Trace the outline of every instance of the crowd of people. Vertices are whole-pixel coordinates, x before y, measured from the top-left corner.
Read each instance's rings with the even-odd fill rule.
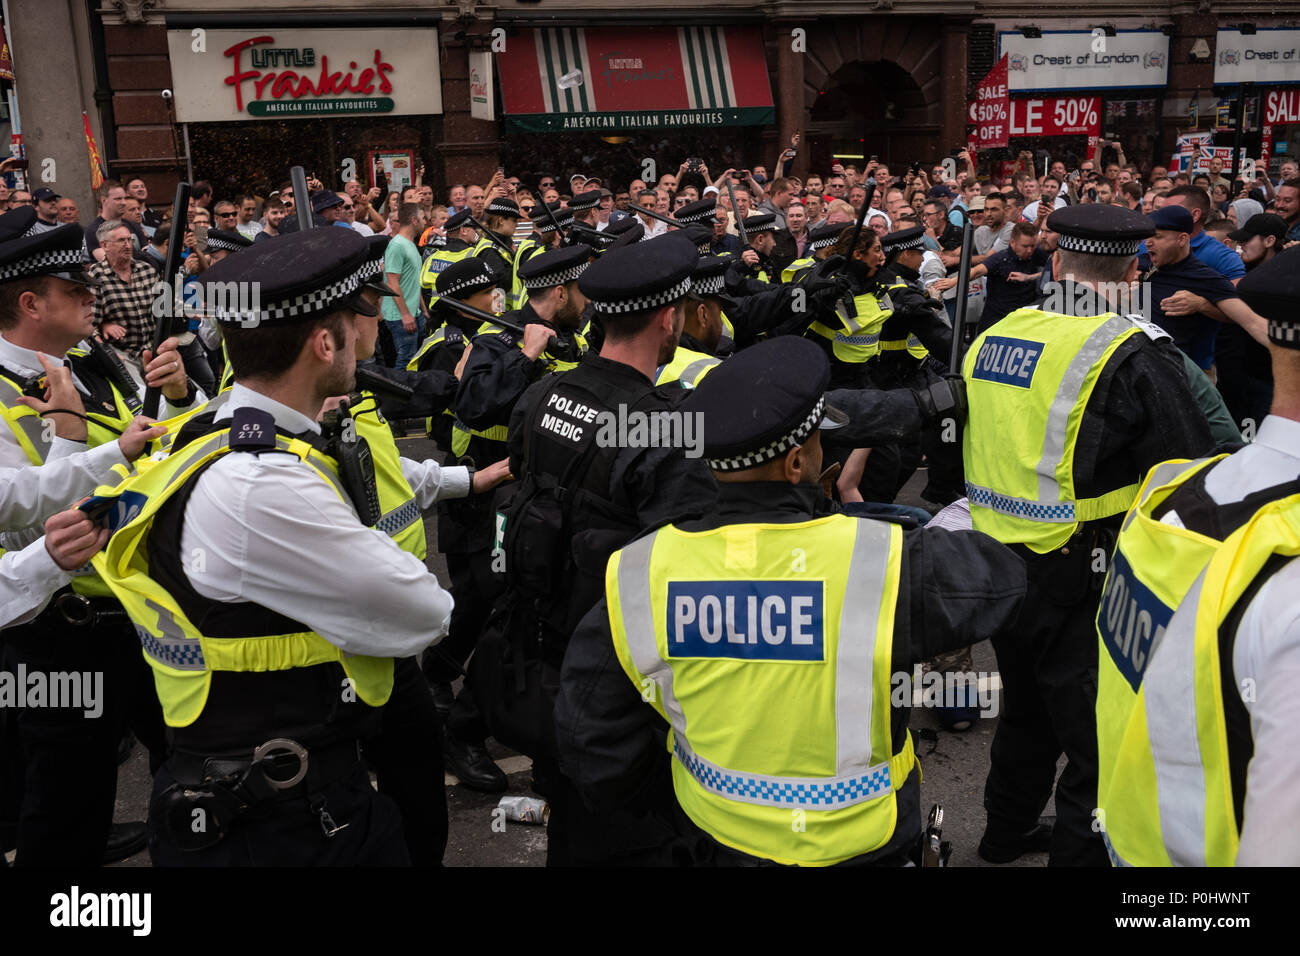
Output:
[[[1147,469],[1259,439],[1279,475],[1299,457],[1291,418],[1300,389],[1286,309],[1300,304],[1270,263],[1300,237],[1300,168],[1286,160],[1279,180],[1229,181],[1216,158],[1202,174],[1129,164],[1116,143],[1072,169],[1022,153],[1007,177],[984,176],[966,150],[942,162],[845,164],[796,176],[798,136],[771,166],[717,169],[695,156],[652,181],[585,169],[448,186],[443,203],[423,174],[401,189],[353,180],[226,195],[194,182],[183,230],[150,201],[143,180],[105,183],[88,226],[49,188],[0,196],[0,260],[16,279],[0,284],[0,376],[23,370],[7,412],[18,466],[31,434],[17,416],[83,409],[92,446],[120,431],[127,460],[152,442],[154,466],[98,477],[145,502],[102,533],[84,513],[49,518],[47,579],[62,591],[93,551],[106,589],[85,599],[91,624],[63,620],[64,656],[31,650],[31,630],[71,605],[7,601],[6,664],[68,665],[111,609],[136,622],[159,705],[140,708],[141,676],[113,661],[122,703],[108,732],[74,743],[8,726],[27,791],[6,795],[19,863],[92,863],[139,848],[144,828],[110,830],[113,754],[128,725],[150,750],[156,777],[149,835],[155,864],[282,862],[440,862],[447,837],[443,766],[470,788],[501,794],[510,784],[486,748],[489,736],[533,758],[531,788],[548,801],[550,864],[904,864],[943,857],[924,832],[906,702],[886,706],[891,672],[972,673],[971,644],[992,639],[1006,696],[991,756],[981,857],[999,864],[1036,851],[1073,866],[1150,860],[1148,835],[1097,830],[1096,809],[1136,813],[1113,785],[1136,745],[1114,728],[1133,708],[1116,687],[1141,685],[1142,662],[1108,665],[1124,613],[1120,573],[1092,556],[1124,553],[1171,609],[1190,593],[1161,591],[1123,516],[1149,502]],[[1242,763],[1235,841],[1243,862],[1295,857],[1295,842],[1269,843],[1293,803]],[[75,834],[57,831],[60,763],[94,761],[107,808]],[[702,443],[596,438],[595,422],[702,415]],[[1228,741],[1269,755],[1262,773],[1297,774],[1278,752],[1278,716],[1248,702]],[[157,302],[173,235],[181,241],[184,310],[156,355]],[[82,337],[109,345],[131,379],[70,359],[78,388],[44,359],[72,351]],[[88,321],[51,338],[48,276],[75,285]],[[1296,646],[1250,634],[1251,673],[1295,671]],[[175,821],[209,805],[224,807],[242,839],[194,837]],[[127,393],[165,383],[167,436],[136,423]],[[939,707],[944,727],[959,734],[979,718],[976,686],[966,685]],[[452,599],[425,570],[424,515],[434,511]],[[402,459],[393,440],[416,425],[440,446],[445,463]],[[790,696],[763,662],[830,661]],[[204,302],[203,283],[257,288],[254,304]],[[371,451],[360,468],[339,421],[355,424]],[[1273,501],[1234,492],[1209,495],[1222,508]],[[314,777],[294,777],[297,739],[310,751]],[[789,827],[790,808],[826,813],[805,830]],[[862,628],[875,632],[875,652],[849,651]],[[342,674],[345,707],[318,693]],[[1228,521],[1214,516],[1206,540],[1228,541]],[[251,647],[270,635],[289,649],[280,657]],[[294,510],[310,500],[315,528],[307,533]],[[746,662],[728,677],[700,661]],[[113,648],[138,639],[119,619]],[[95,431],[96,400],[116,426]],[[89,488],[56,491],[65,506]],[[1054,792],[1056,819],[1039,817]]]

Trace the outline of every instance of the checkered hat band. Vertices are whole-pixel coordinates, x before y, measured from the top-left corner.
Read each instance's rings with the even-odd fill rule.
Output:
[[[651,309],[670,304],[685,295],[690,287],[691,281],[689,275],[681,281],[668,289],[635,299],[612,302],[595,301],[595,307],[604,314],[614,314],[629,313]]]
[[[440,296],[454,296],[468,289],[479,290],[497,284],[489,271],[485,268],[479,276],[468,277],[460,282],[445,289],[437,289],[436,294]]]
[[[370,260],[367,264],[369,271],[363,271],[361,278],[362,283],[377,279],[384,282],[384,260],[382,257],[374,260]]]
[[[39,229],[40,223],[39,221],[30,227],[22,234],[21,238],[27,238],[36,235],[43,230]]]
[[[701,255],[706,255],[710,253],[711,243],[707,241],[704,241],[697,245],[697,252]]]
[[[902,251],[910,249],[920,249],[924,248],[924,242],[923,237],[916,237],[916,238],[902,242],[891,244],[887,247],[886,252],[890,253]]]
[[[68,249],[41,252],[0,268],[0,282],[32,275],[37,275],[59,270],[50,267],[65,267],[81,266],[82,261],[82,249]]]
[[[778,228],[775,221],[766,225],[751,226],[747,223],[745,224],[746,234],[752,235],[764,232],[775,232]]]
[[[691,286],[692,294],[698,296],[720,295],[724,288],[724,275],[714,275],[697,279],[692,279]]]
[[[792,448],[805,442],[824,418],[825,397],[821,396],[807,418],[791,433],[761,448],[741,456],[723,459],[709,459],[709,466],[713,471],[726,472],[741,471],[762,465],[783,455]]]
[[[494,214],[518,217],[520,212],[517,206],[503,205],[494,201],[487,206],[486,212]]]
[[[572,202],[568,205],[570,210],[576,212],[594,208],[599,205],[599,198],[590,201],[576,202]]]
[[[533,232],[538,234],[554,232],[556,228],[548,217],[543,216],[542,218],[534,220],[533,228]]]
[[[250,320],[261,322],[289,319],[321,313],[338,306],[356,291],[367,277],[373,274],[374,260],[367,260],[349,275],[327,286],[289,299],[272,302],[257,313],[220,310],[215,314],[218,321],[242,324]]]
[[[582,263],[566,270],[547,273],[523,279],[524,286],[529,290],[549,288],[576,280],[589,267],[589,263]]]
[[[232,252],[238,252],[247,247],[247,246],[217,237],[210,236],[207,243],[208,249],[213,249]]]
[[[676,220],[681,224],[701,223],[715,218],[717,212],[713,209],[702,211],[686,215],[675,215]]]
[[[1063,250],[1087,254],[1114,256],[1132,256],[1137,254],[1140,243],[1139,239],[1120,239],[1112,240],[1084,238],[1063,234],[1059,234],[1058,247]]]
[[[806,246],[810,250],[815,251],[833,246],[837,240],[839,236],[834,236],[826,238],[812,241]]]
[[[1271,319],[1268,322],[1268,338],[1278,346],[1291,349],[1300,349],[1300,324],[1286,323]]]

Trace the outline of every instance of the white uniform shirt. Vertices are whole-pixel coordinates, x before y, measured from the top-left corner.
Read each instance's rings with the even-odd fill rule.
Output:
[[[189,574],[193,587],[206,598],[231,603],[254,602],[301,622],[349,654],[408,657],[446,636],[454,601],[422,563],[381,532],[361,525],[352,506],[295,455],[273,451],[257,455],[237,452],[224,455],[201,474],[186,509],[181,538],[181,555],[203,555],[204,571]],[[451,497],[469,491],[468,470],[403,461],[403,469],[422,508],[439,496]],[[278,427],[292,433],[319,432],[319,425],[303,414],[237,383],[216,419],[229,419],[237,408],[252,407],[271,412]]]
[[[1300,611],[1300,560],[1292,559],[1260,588],[1241,618],[1234,647],[1233,667],[1240,691],[1244,679],[1255,682],[1244,703],[1250,717],[1255,754],[1248,767],[1245,811],[1237,865],[1300,866],[1300,859],[1300,751],[1295,744],[1296,729],[1300,726]],[[1212,468],[1206,478],[1206,491],[1219,505],[1239,501],[1251,493],[1300,477],[1300,422],[1270,415],[1262,422],[1254,442]]]
[[[113,466],[127,463],[116,441],[40,466],[27,466],[15,469],[0,468],[0,527],[23,528],[44,521],[92,492],[96,486],[111,480]],[[71,575],[57,566],[47,550],[42,536],[19,551],[8,551],[0,559],[0,628],[25,623],[42,610],[54,592],[71,581]]]
[[[0,365],[10,371],[24,376],[39,377],[45,374],[36,351],[15,345],[0,334]],[[17,468],[31,464],[9,427],[3,425],[0,429],[0,467]],[[54,438],[47,461],[55,460],[85,449],[85,444]],[[206,400],[200,389],[193,404],[182,407],[173,405],[164,396],[161,417],[165,419],[185,412]],[[137,384],[139,398],[144,399],[145,388],[136,371],[129,363],[123,363]],[[74,373],[72,381],[84,398],[90,394]],[[64,363],[64,357],[45,355],[52,364],[60,365]]]

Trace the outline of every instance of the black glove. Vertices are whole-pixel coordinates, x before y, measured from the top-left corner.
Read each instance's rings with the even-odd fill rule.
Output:
[[[965,381],[960,374],[947,373],[941,381],[934,382],[926,388],[912,390],[915,396],[923,416],[928,423],[947,418],[952,418],[959,423],[965,420],[968,410]]]

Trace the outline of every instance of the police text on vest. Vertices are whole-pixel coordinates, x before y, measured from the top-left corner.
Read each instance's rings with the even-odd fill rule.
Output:
[[[1011,385],[1027,389],[1031,387],[1032,380],[1044,343],[998,336],[987,336],[976,357],[972,374],[974,378]]]
[[[1173,614],[1172,609],[1167,606],[1135,576],[1127,558],[1122,550],[1116,549],[1097,615],[1098,629],[1111,660],[1135,692],[1139,689],[1145,669]]]
[[[668,583],[667,622],[668,655],[674,658],[725,658],[755,660],[824,661],[823,584],[819,581],[721,581]]]

